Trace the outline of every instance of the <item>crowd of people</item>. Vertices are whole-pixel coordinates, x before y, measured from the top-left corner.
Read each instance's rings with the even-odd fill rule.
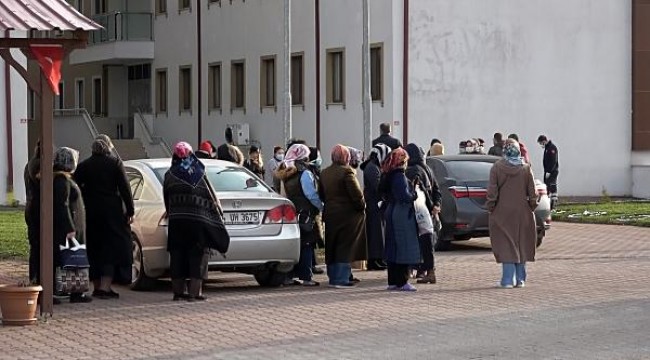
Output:
[[[285,285],[319,286],[313,275],[324,271],[316,265],[316,247],[324,248],[328,286],[339,289],[353,288],[360,281],[352,275],[351,263],[365,260],[369,271],[387,271],[387,290],[412,292],[418,290],[408,281],[414,277],[419,284],[437,283],[434,250],[440,228],[441,194],[438,182],[426,162],[426,156],[444,155],[445,149],[440,139],[433,139],[427,152],[413,142],[405,146],[391,134],[390,124],[382,124],[368,157],[359,149],[339,144],[330,151],[331,165],[323,169],[320,150],[301,140],[292,140],[286,147],[276,146],[270,159],[264,162],[259,146],[250,146],[247,159],[233,143],[232,129],[225,130],[226,143],[217,147],[210,141],[203,141],[195,153],[189,143],[179,142],[174,146],[170,169],[165,176],[163,186],[164,202],[168,220],[168,245],[174,300],[205,301],[201,283],[207,275],[207,262],[212,245],[229,241],[223,221],[223,211],[215,192],[205,175],[202,159],[219,159],[243,166],[262,179],[275,191],[286,196],[295,206],[300,232],[300,258],[293,270],[287,274]],[[108,136],[102,134],[91,144],[92,156],[77,165],[78,151],[65,147],[57,149],[54,155],[54,266],[60,266],[58,248],[72,238],[87,246],[94,299],[118,299],[119,295],[111,285],[131,283],[132,247],[130,227],[134,214],[134,204],[123,165]],[[534,261],[536,235],[534,211],[538,200],[527,149],[514,133],[504,139],[502,133],[494,133],[492,148],[485,152],[484,141],[478,138],[460,142],[459,154],[487,154],[502,157],[493,165],[490,175],[486,206],[490,214],[490,233],[495,259],[503,264],[501,288],[523,287],[526,279],[526,262]],[[25,215],[30,245],[30,278],[39,283],[39,255],[40,151],[38,145],[25,170],[28,199]],[[557,179],[559,171],[557,148],[545,135],[539,135],[538,142],[544,149],[544,178],[554,206],[557,198]],[[82,293],[70,294],[70,302],[90,302],[92,297]],[[363,171],[363,186],[358,182],[357,170]]]

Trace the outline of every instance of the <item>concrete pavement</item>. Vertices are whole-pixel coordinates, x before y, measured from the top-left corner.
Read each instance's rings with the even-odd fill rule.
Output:
[[[486,239],[455,245],[454,250],[437,256],[439,284],[418,286],[418,293],[385,292],[385,272],[356,272],[362,282],[358,288],[350,290],[293,287],[261,290],[248,276],[213,274],[205,292],[211,298],[205,303],[172,303],[168,283],[163,282],[157,292],[137,293],[122,289],[120,301],[96,300],[90,304],[66,304],[55,307],[55,318],[36,326],[23,328],[0,328],[0,359],[128,359],[425,359],[650,359],[650,229],[628,227],[555,223],[538,254],[538,262],[529,265],[529,281],[524,289],[503,290],[495,288],[500,269],[494,262]],[[0,265],[0,277],[5,276],[15,264]],[[327,278],[320,276],[316,279],[325,282]]]

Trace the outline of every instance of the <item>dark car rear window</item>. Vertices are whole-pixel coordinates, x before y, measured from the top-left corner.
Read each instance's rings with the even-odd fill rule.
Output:
[[[224,168],[214,167],[206,167],[207,176],[214,189],[219,192],[234,191],[269,192],[272,190],[244,168],[230,167]],[[161,183],[163,183],[165,174],[168,171],[168,167],[153,169]]]
[[[449,161],[445,163],[450,176],[450,177],[464,181],[488,181],[490,170],[494,162],[478,161]]]

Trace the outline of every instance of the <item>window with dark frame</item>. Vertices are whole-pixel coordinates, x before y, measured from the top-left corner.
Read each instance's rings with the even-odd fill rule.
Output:
[[[189,0],[179,0],[179,10],[185,10],[190,9],[191,3],[191,1]]]
[[[260,83],[261,97],[260,102],[263,107],[272,107],[276,105],[276,75],[275,56],[270,56],[268,57],[263,57],[261,60]]]
[[[191,67],[184,66],[179,69],[180,77],[179,81],[180,83],[180,89],[179,93],[180,97],[180,111],[190,111],[192,107],[192,102]]]
[[[231,72],[231,109],[241,109],[245,108],[245,61],[236,61],[232,63]]]
[[[373,45],[370,50],[370,62],[371,84],[371,97],[373,101],[383,101],[383,49],[381,45]]]
[[[221,75],[221,63],[217,64],[213,64],[209,66],[209,82],[208,86],[209,108],[212,109],[221,109],[221,88],[222,84]]]
[[[156,14],[163,14],[167,12],[167,0],[156,0]]]
[[[327,102],[333,104],[340,104],[344,103],[345,90],[344,92],[345,85],[344,50],[332,50],[327,52]]]
[[[168,96],[167,89],[167,70],[156,70],[156,113],[167,113],[167,97]]]
[[[106,4],[106,0],[95,0],[94,3],[94,10],[95,14],[102,14],[106,13],[107,9]],[[82,0],[81,0],[79,1],[84,1]]]
[[[291,87],[292,105],[304,105],[303,100],[304,96],[304,58],[302,54],[296,54],[291,56]]]
[[[84,84],[84,80],[82,79],[78,79],[80,80],[76,80],[76,100],[75,107],[79,109],[81,109],[85,107],[84,101],[85,93]]]
[[[93,81],[93,114],[102,114],[102,101],[103,97],[102,93],[103,91],[102,82],[101,78],[94,78]]]
[[[65,90],[65,86],[63,81],[58,83],[58,87],[59,95],[55,96],[55,108],[58,109],[64,109],[65,107],[64,96]]]

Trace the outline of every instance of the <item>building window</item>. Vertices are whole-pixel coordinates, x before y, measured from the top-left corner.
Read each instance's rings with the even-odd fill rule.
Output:
[[[326,81],[327,99],[327,103],[332,104],[343,104],[345,95],[345,82],[344,51],[341,49],[327,50],[327,76]]]
[[[100,115],[102,114],[103,90],[102,83],[102,79],[99,77],[95,77],[93,80],[93,105],[92,109],[93,114]]]
[[[84,80],[82,79],[77,79],[75,82],[75,108],[77,109],[81,109],[85,107],[85,87]]]
[[[231,72],[231,109],[245,109],[245,60],[232,61]]]
[[[145,80],[151,78],[151,64],[141,64],[139,65],[133,65],[128,67],[128,80]]]
[[[383,101],[383,48],[381,44],[371,45],[370,54],[370,77],[371,83],[370,87],[371,93],[371,97],[373,101]]]
[[[189,10],[191,5],[191,0],[179,0],[179,11],[185,10]]]
[[[64,95],[65,93],[65,85],[63,81],[60,81],[58,85],[59,95],[55,96],[54,99],[54,108],[57,109],[64,109],[65,107]]]
[[[208,77],[208,87],[209,109],[221,109],[221,95],[222,97],[221,88],[222,83],[221,78],[221,63],[216,63],[209,65]]]
[[[167,113],[167,99],[168,95],[167,84],[167,71],[164,69],[160,69],[156,71],[156,113]]]
[[[304,59],[303,54],[294,54],[291,58],[291,87],[292,105],[304,105]]]
[[[107,12],[106,0],[94,0],[94,13],[97,14],[103,14]],[[83,0],[79,0],[81,1]]]
[[[155,0],[155,8],[156,14],[163,14],[167,13],[167,0]]]
[[[272,107],[276,105],[276,68],[275,63],[276,57],[274,56],[261,57],[260,82],[260,102],[262,107]]]
[[[180,67],[179,74],[179,80],[180,86],[179,97],[180,111],[191,111],[192,105],[191,70],[191,66],[184,66]]]

